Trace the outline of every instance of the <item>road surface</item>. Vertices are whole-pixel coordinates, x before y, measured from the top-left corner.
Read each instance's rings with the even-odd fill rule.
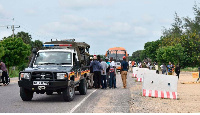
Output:
[[[135,85],[135,80],[131,77],[131,73],[127,74],[129,75],[127,80],[128,84],[127,89],[122,88],[122,82],[120,74],[117,74],[117,88],[115,89],[88,89],[87,95],[79,95],[79,92],[76,92],[76,94],[74,100],[70,102],[64,102],[62,96],[55,93],[53,95],[39,94],[34,93],[34,95],[32,101],[30,101],[26,102],[21,100],[19,93],[19,89],[17,82],[17,78],[13,78],[12,77],[11,82],[12,83],[7,86],[0,86],[0,96],[1,94],[0,103],[0,112],[3,113],[117,113],[129,113],[130,111],[131,97],[131,93],[129,89]]]

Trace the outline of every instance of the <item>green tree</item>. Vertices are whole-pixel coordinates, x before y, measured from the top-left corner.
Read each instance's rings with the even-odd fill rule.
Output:
[[[31,43],[32,38],[31,35],[28,34],[28,33],[21,31],[22,32],[18,32],[15,36],[17,38],[22,38],[23,42],[30,45]]]
[[[30,45],[24,43],[22,39],[23,38],[8,38],[3,40],[1,45],[0,47],[4,47],[5,54],[2,58],[6,64],[8,68],[11,66],[17,66],[24,63],[26,61],[28,61],[28,58],[27,58],[30,54]]]
[[[140,60],[143,61],[144,59],[148,59],[147,58],[145,51],[146,50],[142,50],[140,54]]]
[[[39,50],[43,48],[43,42],[39,40],[35,40],[34,43],[32,40],[31,44],[32,48],[30,49],[37,48],[35,49]]]
[[[154,41],[145,43],[144,49],[145,51],[146,56],[151,59],[153,60],[151,61],[157,61],[156,58],[156,50],[159,49],[161,42],[160,40],[156,40],[158,41]]]
[[[4,47],[2,45],[0,48],[0,60],[2,56],[3,57],[5,53],[4,52]],[[0,44],[1,44],[1,43],[0,42]]]
[[[140,57],[143,50],[138,50],[134,52],[133,52],[131,61],[141,62],[142,61]]]
[[[31,45],[31,41],[32,39],[31,35],[30,35],[27,33],[22,31],[20,32],[19,32],[13,36],[15,36],[15,38],[22,38],[23,42],[27,44]],[[8,38],[12,38],[12,35],[11,35],[7,37],[2,38],[4,39],[3,40],[7,39]]]
[[[177,44],[174,46],[169,46],[160,48],[156,51],[157,53],[156,58],[157,56],[157,59],[160,64],[163,63],[168,63],[169,61],[175,64],[181,64],[181,66],[183,66],[182,64],[185,58],[184,49],[185,48],[180,45],[182,44]]]

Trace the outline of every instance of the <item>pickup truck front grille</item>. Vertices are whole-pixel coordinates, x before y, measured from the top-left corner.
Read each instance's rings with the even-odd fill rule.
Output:
[[[35,81],[40,80],[45,80],[43,81],[47,80],[50,81],[54,80],[54,76],[52,72],[32,72],[32,75],[31,76],[32,80],[37,80]]]

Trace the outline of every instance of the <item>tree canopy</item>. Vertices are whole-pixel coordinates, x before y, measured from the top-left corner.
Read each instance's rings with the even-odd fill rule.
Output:
[[[133,60],[137,60],[137,58],[133,56],[135,56],[135,55],[139,56],[140,54],[141,61],[145,59],[149,58],[153,61],[156,61],[160,63],[167,63],[170,61],[175,64],[179,64],[183,67],[191,67],[200,66],[200,56],[199,58],[200,52],[200,8],[195,4],[193,8],[195,17],[194,19],[188,18],[190,17],[179,17],[177,13],[175,11],[174,20],[174,21],[169,29],[165,28],[163,30],[162,36],[158,40],[150,42],[145,43],[144,48],[144,50],[137,52],[139,51],[133,52],[132,58]]]
[[[8,38],[4,40],[3,40],[0,45],[0,47],[4,47],[4,50],[5,54],[2,58],[5,62],[8,67],[12,66],[16,66],[22,64],[26,59],[28,62],[27,58],[30,54],[30,45],[24,43],[22,39],[23,38]]]

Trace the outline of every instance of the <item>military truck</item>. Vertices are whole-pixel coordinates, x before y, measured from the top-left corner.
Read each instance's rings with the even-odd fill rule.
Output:
[[[90,45],[84,42],[75,42],[75,39],[70,39],[66,40],[52,40],[49,42],[44,43],[44,49],[37,51],[34,48],[32,52],[33,56],[28,68],[27,68],[19,73],[19,79],[18,84],[20,88],[20,95],[22,100],[25,101],[31,101],[34,93],[39,94],[43,94],[52,95],[54,91],[58,93],[58,94],[62,94],[63,96],[64,101],[71,101],[73,100],[75,95],[75,91],[79,91],[81,95],[85,95],[87,92],[87,81],[89,74],[89,62],[90,64],[89,57],[90,56],[89,51]]]

